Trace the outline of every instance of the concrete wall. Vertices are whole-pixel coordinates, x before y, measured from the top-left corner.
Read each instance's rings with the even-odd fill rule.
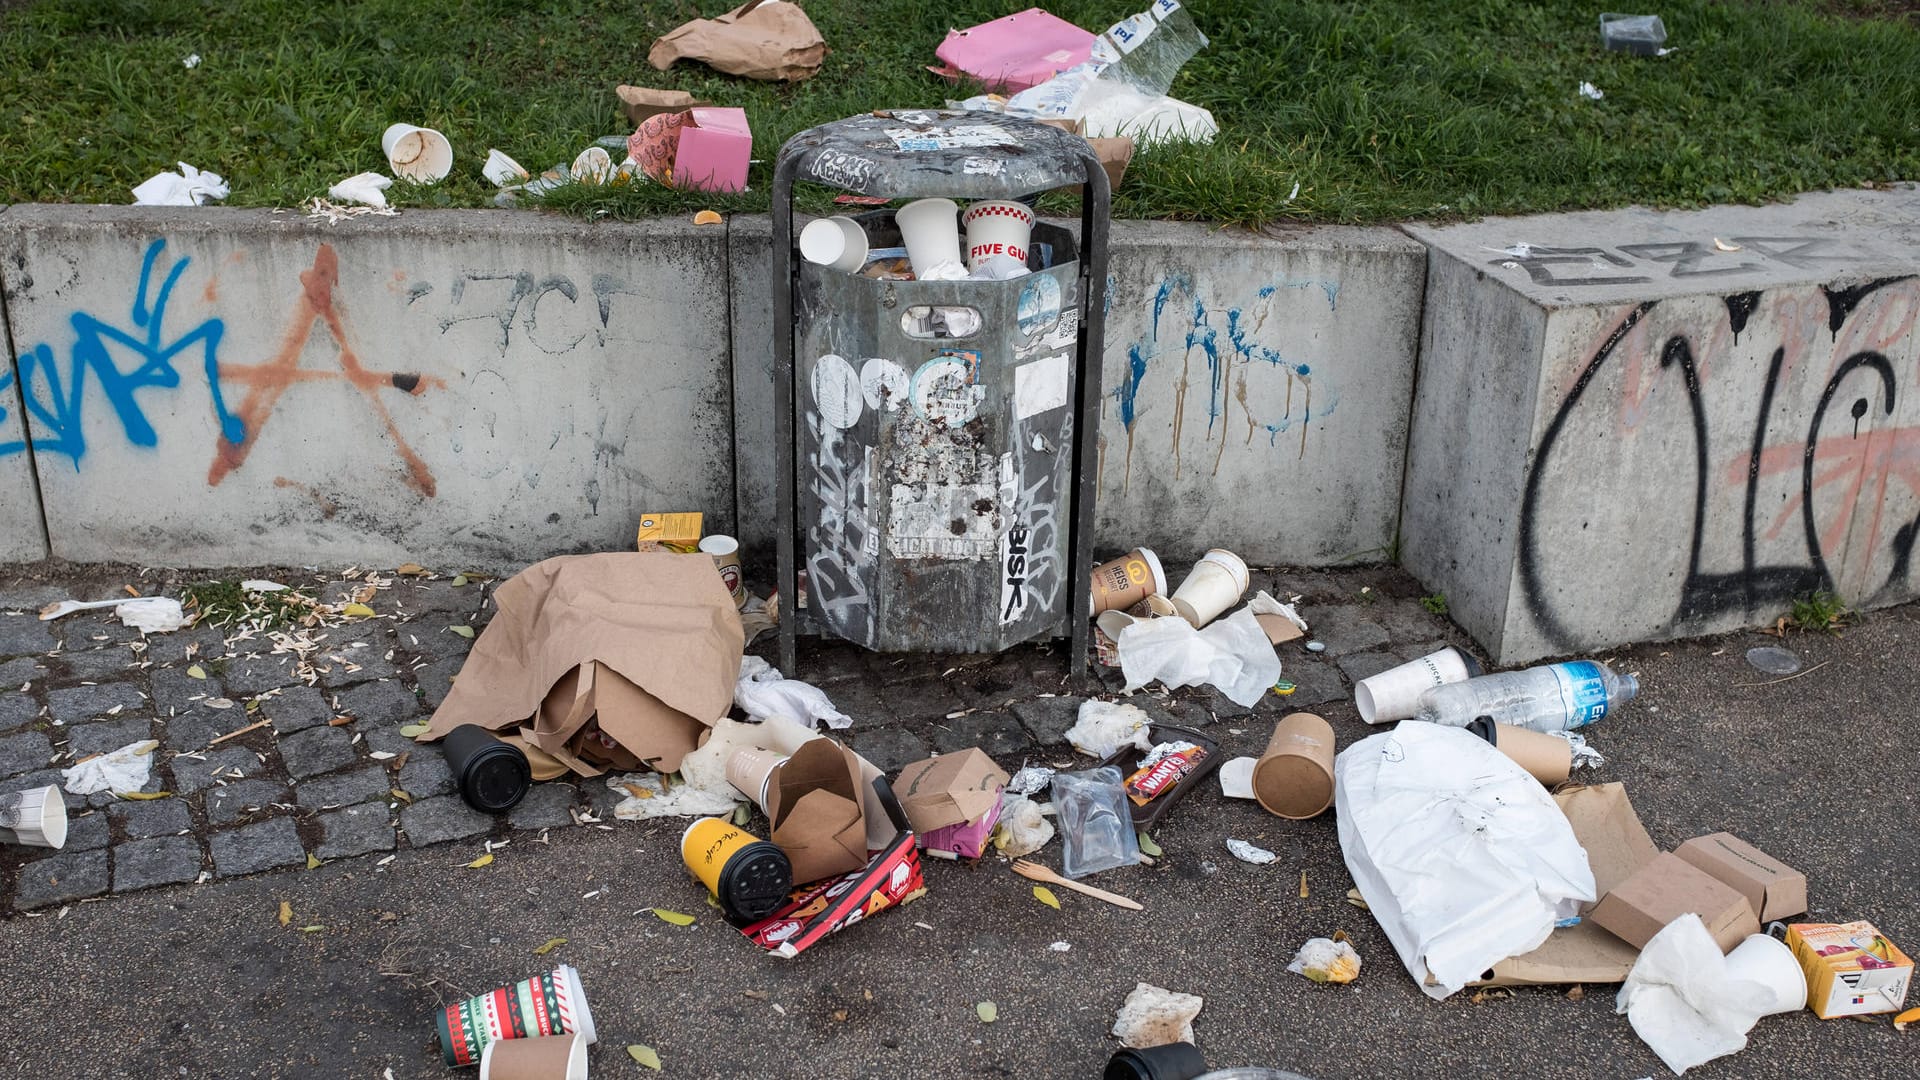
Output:
[[[27,433],[23,402],[12,362],[11,337],[4,310],[0,310],[0,343],[8,344],[8,363],[0,366],[0,563],[44,559],[48,554],[39,494],[33,473],[33,463],[26,449]],[[5,208],[0,208],[0,220],[4,220]]]
[[[732,528],[731,353],[726,316],[727,263],[724,232],[661,222],[628,225],[492,212],[427,212],[318,225],[288,212],[21,206],[0,215],[0,261],[19,389],[35,404],[29,415],[53,555],[73,559],[195,565],[404,561],[510,568],[547,555],[627,545],[640,511],[704,507],[715,530]],[[27,455],[0,433],[0,484],[14,485]]]
[[[1854,605],[1879,606],[1920,596],[1911,561],[1920,527],[1920,338],[1920,192],[1809,195],[1788,206],[1665,213],[1640,210],[1515,219],[1412,232],[1432,246],[1421,368],[1405,497],[1403,551],[1410,570],[1449,596],[1455,617],[1504,662],[1771,622],[1799,596],[1830,589]]]

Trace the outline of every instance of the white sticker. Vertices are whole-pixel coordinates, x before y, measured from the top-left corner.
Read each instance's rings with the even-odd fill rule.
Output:
[[[1182,8],[1177,0],[1157,0],[1151,11],[1156,20],[1163,21]]]
[[[972,156],[963,159],[962,166],[963,175],[976,175],[997,176],[1004,172],[1005,163],[1003,159]]]
[[[1016,309],[1018,326],[1022,335],[1029,338],[1051,327],[1059,318],[1062,300],[1062,289],[1057,279],[1047,274],[1036,274],[1029,277],[1019,296]]]
[[[999,536],[995,485],[986,483],[935,486],[895,484],[891,488],[888,548],[896,558],[988,560],[997,554]]]
[[[1068,356],[1062,353],[1021,365],[1015,369],[1014,405],[1016,420],[1021,420],[1068,405],[1070,384]]]
[[[1010,131],[991,125],[960,125],[941,132],[916,130],[912,128],[887,128],[886,133],[901,151],[931,151],[947,149],[1020,145],[1018,140]]]
[[[1000,535],[999,551],[1001,574],[999,621],[1002,626],[1015,622],[1024,614],[1026,593],[1025,582],[1030,532],[1022,523],[1017,503],[1018,487],[1012,456],[1009,452],[1000,458],[1000,505],[1012,520],[1007,530]]]
[[[1123,54],[1129,53],[1138,46],[1153,29],[1154,21],[1149,14],[1143,12],[1116,23],[1109,29],[1108,36]]]
[[[825,354],[816,361],[812,376],[812,388],[817,410],[824,424],[833,428],[844,430],[858,421],[863,411],[863,399],[860,380],[847,360],[836,354]]]
[[[888,359],[872,358],[865,361],[860,372],[860,388],[866,405],[878,412],[890,412],[904,405],[909,391],[909,376],[902,366]]]
[[[947,355],[926,362],[912,375],[911,398],[917,412],[928,420],[951,427],[963,426],[976,416],[984,391],[973,381],[971,368],[963,360]]]

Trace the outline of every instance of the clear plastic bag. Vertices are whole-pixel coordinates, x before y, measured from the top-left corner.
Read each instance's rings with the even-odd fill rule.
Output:
[[[1062,873],[1069,878],[1078,878],[1105,870],[1136,864],[1139,860],[1138,843],[1120,771],[1112,766],[1083,771],[1057,774],[1053,781],[1053,799],[1064,848]]]

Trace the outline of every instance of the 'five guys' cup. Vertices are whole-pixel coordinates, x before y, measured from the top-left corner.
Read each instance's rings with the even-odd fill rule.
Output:
[[[435,130],[397,122],[387,128],[382,137],[382,147],[391,170],[396,176],[422,183],[432,183],[443,179],[450,173],[453,163],[453,152],[449,141],[443,134]]]
[[[479,1061],[479,1080],[588,1080],[587,1041],[576,1033],[546,1037],[495,1041],[486,1044]]]
[[[733,537],[715,534],[703,538],[699,544],[699,550],[713,558],[722,580],[728,589],[737,607],[744,607],[746,596],[742,580],[739,542]]]
[[[1164,595],[1167,591],[1166,578],[1159,559],[1152,550],[1142,547],[1097,567],[1092,571],[1089,616],[1110,610],[1123,610],[1133,607],[1152,595]]]
[[[967,249],[967,268],[972,272],[993,256],[1005,256],[1025,265],[1028,255],[1028,246],[1034,219],[1034,210],[1020,202],[1001,200],[973,202],[962,215],[961,220],[966,229]]]
[[[63,847],[67,834],[67,819],[64,798],[58,785],[0,794],[0,842],[57,849]]]
[[[1296,713],[1282,719],[1276,726],[1265,751],[1253,767],[1252,781],[1256,799],[1267,811],[1288,819],[1306,819],[1320,814],[1334,801],[1335,734],[1326,720],[1311,713]]]
[[[1417,714],[1420,695],[1430,688],[1465,681],[1482,673],[1478,662],[1450,646],[1360,681],[1355,687],[1355,702],[1362,719],[1369,724],[1381,724],[1411,718]]]
[[[801,254],[807,261],[847,273],[857,273],[865,264],[869,249],[869,241],[862,226],[850,217],[835,216],[812,220],[802,229],[798,243]]]
[[[924,279],[937,267],[948,266],[964,275],[957,220],[958,206],[953,200],[942,198],[923,198],[901,207],[895,214],[895,222],[901,233],[915,276]]]
[[[578,1033],[587,1044],[597,1043],[597,1036],[577,970],[564,964],[556,969],[447,1007],[435,1019],[446,1065],[457,1066],[478,1064],[488,1044],[497,1040],[524,1039]]]
[[[1572,745],[1567,739],[1521,727],[1496,723],[1484,715],[1469,723],[1468,730],[1484,739],[1548,788],[1568,780],[1572,767]]]
[[[1203,627],[1238,602],[1250,586],[1250,576],[1246,563],[1233,553],[1222,549],[1210,549],[1170,599],[1179,614],[1197,629]]]

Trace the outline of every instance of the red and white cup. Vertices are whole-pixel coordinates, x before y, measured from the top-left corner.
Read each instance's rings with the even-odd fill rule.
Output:
[[[973,202],[960,217],[966,232],[966,264],[969,271],[976,270],[989,259],[998,256],[1006,256],[1024,265],[1028,258],[1028,247],[1035,218],[1031,208],[1020,202],[1004,200]]]
[[[589,1046],[598,1040],[577,969],[564,964],[552,971],[506,986],[446,1008],[435,1018],[445,1062],[450,1066],[478,1065],[490,1043],[499,1040],[538,1038],[577,1033]]]

